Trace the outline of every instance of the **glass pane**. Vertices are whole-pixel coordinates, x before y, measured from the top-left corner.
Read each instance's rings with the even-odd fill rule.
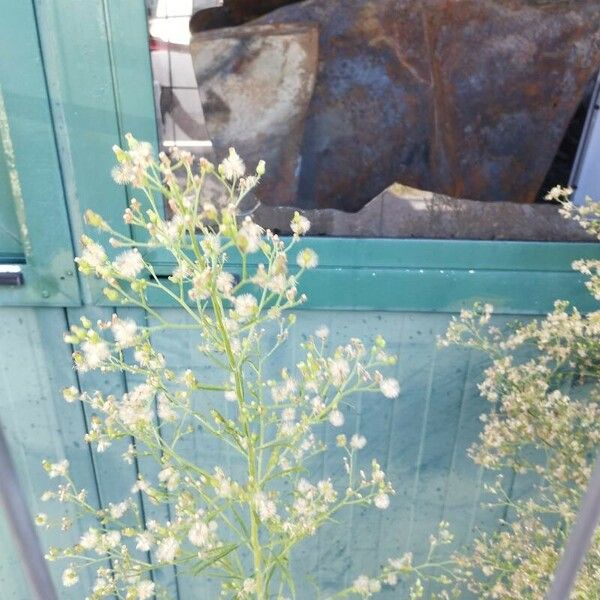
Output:
[[[200,155],[212,155],[212,145],[204,119],[199,87],[197,82],[190,49],[191,38],[189,24],[197,5],[201,4],[205,7],[216,4],[210,0],[202,2],[191,0],[147,0],[149,19],[150,44],[157,110],[159,117],[161,141],[164,147],[174,146],[185,147]]]
[[[234,10],[229,12],[212,0],[180,0],[176,2],[153,0],[148,4],[152,63],[161,141],[164,148],[178,146],[213,161],[223,159],[230,146],[234,146],[252,171],[261,158],[268,164],[267,173],[249,204],[296,206],[304,120],[312,94],[317,66],[318,33],[315,26],[300,24],[246,24],[224,28],[219,26],[241,21],[258,13],[252,10],[243,16]]]
[[[266,160],[266,175],[248,203],[259,223],[286,234],[295,206],[307,211],[313,226],[310,234],[338,236],[590,241],[576,224],[567,224],[543,198],[551,184],[567,185],[590,97],[585,85],[595,77],[594,50],[587,37],[562,20],[557,35],[578,35],[590,62],[575,61],[564,44],[551,64],[522,60],[523,48],[542,53],[557,46],[542,35],[534,49],[530,28],[543,30],[568,8],[557,8],[554,16],[541,11],[531,23],[527,7],[510,14],[511,43],[505,44],[507,23],[486,7],[487,34],[471,26],[470,15],[455,17],[451,3],[426,9],[418,3],[403,3],[396,0],[305,2],[294,0],[176,0],[147,0],[157,115],[163,148],[178,146],[217,163],[233,145],[252,171],[260,159]],[[562,90],[555,96],[547,94],[550,89]],[[568,93],[561,87],[569,79]]]

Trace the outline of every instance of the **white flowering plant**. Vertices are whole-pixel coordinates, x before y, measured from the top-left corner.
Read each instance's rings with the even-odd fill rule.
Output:
[[[545,597],[570,530],[578,511],[600,449],[600,309],[584,314],[564,301],[557,301],[552,312],[542,320],[514,326],[506,333],[490,323],[493,307],[481,304],[453,319],[446,336],[440,342],[442,346],[459,345],[484,352],[492,359],[479,390],[494,408],[489,414],[481,415],[484,426],[479,441],[470,450],[471,457],[485,469],[497,474],[495,482],[487,487],[493,498],[489,508],[505,513],[498,534],[478,536],[472,549],[456,555],[455,586],[451,593],[459,597],[465,592],[473,592],[477,598],[539,600]],[[597,531],[570,598],[580,600],[600,599],[600,531]],[[590,202],[579,208],[568,199],[572,190],[556,187],[547,195],[547,199],[558,201],[564,217],[574,219],[600,240],[600,205]],[[587,277],[586,285],[596,300],[600,300],[600,260],[578,260],[572,266]],[[512,478],[506,475],[511,472],[528,483],[528,491],[520,495],[511,494]]]
[[[88,210],[85,221],[107,235],[116,256],[88,236],[82,238],[83,251],[77,261],[81,273],[104,280],[104,294],[112,303],[141,308],[152,318],[152,327],[115,314],[110,320],[93,323],[84,317],[64,337],[74,348],[73,358],[77,371],[123,372],[140,382],[120,397],[72,387],[64,390],[65,401],[86,403],[93,414],[84,440],[100,453],[123,446],[123,460],[130,463],[142,458],[157,465],[153,475],[140,471],[127,496],[103,508],[92,506],[85,491],[71,477],[67,460],[43,463],[50,478],[60,478],[60,484],[43,496],[73,505],[80,517],[93,522],[74,546],[49,548],[47,559],[68,561],[62,577],[65,587],[77,584],[82,569],[95,573],[89,600],[111,597],[130,599],[169,598],[153,573],[175,565],[180,573],[220,579],[222,598],[269,600],[296,597],[293,549],[350,505],[387,509],[394,491],[377,460],[361,467],[360,452],[368,442],[363,435],[338,435],[332,449],[318,436],[323,427],[341,428],[353,394],[373,392],[394,400],[400,393],[398,381],[381,373],[396,361],[379,335],[370,349],[356,338],[330,349],[328,329],[322,326],[302,344],[303,357],[295,366],[281,369],[277,378],[267,374],[296,319],[291,311],[305,302],[297,287],[304,272],[318,265],[317,253],[299,243],[311,224],[297,212],[290,226],[294,234],[287,242],[240,213],[240,203],[259,182],[265,167],[262,161],[251,175],[234,150],[217,166],[177,149],[154,160],[150,145],[127,136],[127,149],[114,148],[118,163],[113,173],[115,181],[138,188],[144,200],[133,199],[123,215],[125,223],[146,235],[143,242],[117,232],[99,215]],[[197,353],[210,367],[215,380],[207,381],[191,369],[178,374],[152,345],[152,333],[183,328],[198,340]],[[390,560],[377,575],[357,577],[353,584],[331,598],[369,597],[386,585],[395,585],[400,575],[424,576],[433,565],[430,552],[429,563],[413,567],[410,555]],[[239,469],[191,460],[182,447],[197,435],[210,436],[236,458]],[[326,451],[338,453],[345,475],[343,480],[311,480],[310,459]],[[156,247],[168,250],[176,266],[167,278],[160,277],[143,253]],[[148,297],[159,293],[186,314],[187,324],[173,323]],[[170,520],[145,520],[138,498],[147,503],[170,506]],[[204,194],[208,179],[220,186],[221,195]],[[444,525],[433,547],[450,542]],[[37,524],[51,527],[52,521],[41,513]],[[163,218],[163,198],[172,216]],[[296,266],[287,262],[295,252]]]

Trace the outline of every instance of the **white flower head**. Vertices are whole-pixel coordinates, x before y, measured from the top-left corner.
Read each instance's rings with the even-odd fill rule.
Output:
[[[350,367],[348,363],[345,359],[341,358],[335,358],[333,359],[329,359],[328,367],[330,376],[333,384],[337,387],[341,387],[346,381],[350,373]]]
[[[220,292],[226,296],[230,296],[232,292],[235,285],[235,277],[230,273],[225,271],[221,271],[218,275],[216,279],[216,284],[217,288]]]
[[[134,165],[141,168],[145,168],[151,164],[152,160],[152,145],[148,142],[135,140],[130,133],[126,135],[129,147],[128,155]]]
[[[154,543],[154,537],[151,532],[147,531],[139,533],[136,539],[136,548],[140,551],[144,552],[148,552],[151,548]]]
[[[213,272],[210,267],[207,267],[202,270],[195,273],[192,279],[193,283],[193,287],[187,292],[191,300],[204,300],[210,298]]]
[[[225,158],[219,166],[219,171],[226,179],[231,181],[235,179],[238,179],[244,175],[245,171],[245,165],[243,161],[237,153],[234,148],[229,148],[229,153],[227,158]]]
[[[71,403],[75,402],[80,396],[79,391],[75,386],[71,386],[63,389],[63,397],[67,403]]]
[[[100,540],[100,535],[98,530],[94,528],[89,528],[81,537],[79,542],[80,546],[86,550],[91,550],[95,549],[98,545]]]
[[[224,393],[225,400],[229,401],[230,402],[237,402],[238,397],[237,396],[237,391],[234,389],[230,390],[226,390]]]
[[[234,306],[235,312],[241,320],[246,320],[254,316],[258,310],[258,304],[256,298],[252,294],[246,293],[234,298]]]
[[[122,253],[117,257],[113,263],[113,267],[117,274],[123,277],[130,278],[132,279],[137,277],[144,267],[144,262],[140,253],[136,248]]]
[[[127,164],[122,164],[114,167],[111,171],[111,175],[113,179],[117,184],[122,185],[126,185],[134,182],[136,178],[136,172],[135,168],[131,165]]]
[[[329,422],[335,427],[340,427],[344,425],[345,420],[344,416],[342,412],[338,410],[333,410],[329,415]]]
[[[152,581],[148,580],[142,580],[137,584],[136,588],[137,598],[140,600],[148,600],[154,596],[155,590],[155,585]]]
[[[304,235],[310,230],[311,225],[309,220],[298,212],[296,211],[292,220],[290,226],[294,234],[299,236]]]
[[[132,319],[120,319],[114,315],[111,324],[111,329],[116,342],[121,348],[126,348],[134,345],[136,339],[137,325]]]
[[[298,253],[297,258],[297,263],[300,268],[305,269],[312,269],[318,267],[318,256],[315,251],[309,248],[305,248]]]
[[[356,450],[360,450],[364,448],[367,444],[367,440],[363,435],[355,434],[351,437],[350,444],[351,448]]]
[[[48,474],[50,478],[63,477],[67,475],[69,467],[69,461],[65,459],[57,463],[53,463],[48,466]]]
[[[260,244],[264,230],[261,226],[252,221],[250,217],[246,217],[241,226],[236,238],[236,242],[241,251],[245,253],[254,253],[258,251],[260,247]]]
[[[209,255],[215,257],[219,255],[221,251],[221,239],[218,234],[207,232],[204,236],[200,244],[205,253]]]
[[[398,397],[400,393],[400,388],[398,380],[394,378],[386,378],[381,380],[380,385],[380,390],[383,395],[387,398],[393,399]]]
[[[326,405],[320,396],[315,396],[310,402],[312,410],[312,413],[316,415],[324,411],[326,407]]]
[[[119,531],[115,530],[111,530],[101,537],[101,544],[106,548],[114,548],[118,546],[121,541],[121,535]]]
[[[388,495],[384,493],[380,493],[375,496],[374,501],[375,506],[379,509],[384,510],[388,508],[390,503],[390,499]]]
[[[35,517],[35,524],[38,526],[44,526],[47,524],[48,520],[47,514],[43,513],[38,513]]]
[[[156,553],[156,558],[159,563],[168,563],[173,562],[179,550],[179,542],[173,537],[167,537],[159,543]]]
[[[243,581],[242,588],[242,592],[245,594],[252,594],[256,592],[257,588],[255,579],[251,578],[248,578]]]
[[[315,336],[319,339],[323,341],[324,341],[329,337],[330,333],[330,332],[329,328],[325,325],[321,325],[315,332]]]
[[[170,491],[174,491],[177,487],[179,483],[180,479],[180,473],[173,467],[169,465],[162,469],[158,474],[158,478],[161,483]]]
[[[125,501],[115,504],[110,504],[109,507],[110,516],[114,519],[118,520],[126,513],[129,507],[129,502]]]
[[[124,394],[121,402],[118,408],[118,416],[125,426],[133,428],[150,424],[153,418],[153,412],[151,404],[151,400],[154,395],[154,390],[149,384],[140,384],[135,387],[128,393]]]
[[[276,518],[277,514],[277,508],[275,502],[269,498],[264,492],[257,492],[254,497],[254,503],[255,509],[261,521],[265,522]]]
[[[562,198],[567,198],[573,193],[573,189],[570,187],[564,187],[560,185],[556,185],[544,196],[545,200],[554,201],[560,200]]]
[[[317,487],[324,501],[328,503],[331,503],[335,501],[337,497],[337,494],[331,480],[323,480],[318,482]]]
[[[230,478],[227,477],[223,471],[223,470],[217,467],[215,470],[215,474],[213,484],[215,492],[218,496],[222,498],[226,498],[231,496],[234,489],[234,486]]]
[[[213,543],[217,526],[216,522],[207,523],[201,520],[197,520],[190,529],[188,533],[188,539],[193,545],[201,548],[210,547]]]
[[[99,268],[106,262],[107,258],[104,248],[95,242],[90,240],[85,242],[85,246],[79,260],[81,263],[86,263],[95,269]]]
[[[171,400],[163,393],[159,393],[157,401],[157,413],[159,417],[162,421],[171,422],[175,421],[178,416],[177,412],[173,409]]]
[[[366,598],[367,598],[380,591],[381,589],[381,583],[376,579],[371,579],[364,575],[362,575],[353,581],[353,590],[358,594]]]
[[[77,573],[73,568],[69,567],[63,571],[62,578],[62,582],[63,586],[67,587],[71,587],[77,584],[79,577]]]
[[[84,361],[82,366],[82,370],[96,369],[102,365],[111,355],[110,349],[107,343],[102,340],[95,341],[87,340],[81,344],[81,349],[83,353]]]

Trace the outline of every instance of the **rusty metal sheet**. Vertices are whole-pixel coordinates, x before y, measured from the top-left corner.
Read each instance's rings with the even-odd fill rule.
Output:
[[[320,32],[319,72],[304,135],[298,204],[307,207],[335,207],[356,211],[394,181],[454,196],[484,200],[533,202],[586,85],[600,64],[600,12],[598,0],[340,0],[309,0],[279,9],[256,22],[267,23],[305,22],[318,25]]]
[[[318,54],[318,31],[314,25],[279,24],[275,25],[250,25],[228,29],[220,29],[194,34],[191,45],[191,51],[207,129],[218,157],[224,157],[229,146],[234,146],[252,170],[261,158],[267,162],[267,173],[257,193],[262,201],[268,204],[291,205],[296,201],[297,186],[304,121],[315,83]]]

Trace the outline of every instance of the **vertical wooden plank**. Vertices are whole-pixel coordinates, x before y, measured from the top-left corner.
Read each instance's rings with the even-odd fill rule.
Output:
[[[435,368],[435,336],[441,328],[440,319],[426,315],[406,314],[393,336],[391,347],[399,356],[396,374],[401,386],[400,396],[395,402],[394,410],[390,418],[389,447],[386,466],[388,475],[396,490],[389,509],[383,514],[379,550],[374,568],[384,563],[388,557],[397,557],[410,550],[419,555],[423,550],[423,540],[415,540],[415,544],[409,541],[415,508],[420,511],[419,485],[421,472],[419,467],[424,434],[433,399],[431,394]],[[383,597],[393,598],[404,593],[405,589],[401,584],[397,590],[385,590]]]
[[[42,503],[39,498],[45,490],[55,487],[48,479],[41,466],[41,461],[47,458],[53,461],[69,459],[71,475],[79,485],[87,490],[90,503],[97,505],[98,497],[89,454],[81,440],[85,430],[80,406],[66,405],[62,397],[61,388],[76,383],[68,350],[61,338],[66,326],[64,309],[47,309],[5,308],[0,311],[0,346],[3,355],[0,364],[0,411],[2,424],[24,489],[29,499],[29,509],[33,515],[41,511],[55,517],[65,514],[73,518],[75,513],[67,506]],[[85,523],[75,522],[74,528],[65,532],[41,529],[40,534],[43,548],[52,545],[62,546],[76,542],[85,527]],[[91,585],[91,577],[84,575],[78,585],[67,589],[60,586],[60,575],[66,564],[62,562],[50,565],[61,599],[81,599]],[[1,538],[0,549],[2,556],[0,563],[5,579],[13,570],[18,577],[17,555],[6,553],[11,543]]]
[[[18,237],[26,262],[24,268],[27,285],[11,289],[3,289],[0,295],[0,304],[30,304],[64,306],[79,304],[79,290],[73,267],[72,245],[51,116],[48,104],[45,75],[40,51],[32,2],[10,2],[2,0],[0,4],[0,55],[6,58],[0,62],[0,161],[7,170],[10,186],[9,195],[1,201],[12,206],[18,222]],[[53,229],[53,235],[46,235],[49,229]],[[1,212],[6,216],[6,208]]]
[[[152,576],[158,587],[166,591],[168,598],[179,600],[179,582],[177,576],[177,568],[169,566],[156,569]],[[173,519],[174,514],[170,506],[157,505],[150,501],[147,495],[141,493],[140,500],[146,522],[155,520],[163,524]],[[161,466],[153,459],[149,457],[139,456],[135,464],[138,473],[155,487],[158,483],[158,476]],[[119,308],[116,313],[122,318],[132,318],[140,326],[151,326],[152,322],[149,317],[143,310],[127,308],[128,309]],[[144,382],[144,378],[134,374],[124,374],[123,379],[124,390],[127,391]],[[154,551],[150,551],[150,558],[156,565],[157,561],[154,558]],[[154,338],[150,338],[154,344]]]
[[[23,253],[19,223],[16,215],[14,203],[12,199],[12,193],[6,161],[0,154],[0,258],[3,255],[22,255]]]
[[[443,512],[442,519],[451,522],[451,528],[455,538],[454,547],[462,547],[471,541],[474,528],[479,528],[486,517],[480,512],[481,492],[486,473],[467,454],[468,450],[477,440],[482,427],[480,415],[490,410],[490,404],[480,397],[477,385],[481,379],[483,370],[488,363],[487,359],[479,353],[470,352],[466,361],[468,361],[460,408],[460,412],[452,451],[452,455],[443,504]]]
[[[435,366],[432,383],[429,392],[429,408],[426,422],[423,429],[418,462],[418,481],[411,511],[411,522],[408,535],[408,543],[421,545],[420,540],[426,540],[442,518],[444,495],[457,428],[466,375],[465,362],[465,352],[455,351],[446,354],[442,359],[436,351],[433,359]],[[443,327],[436,332],[442,334]]]
[[[137,480],[138,472],[136,460],[130,465],[121,458],[127,450],[130,443],[135,443],[131,437],[126,439],[113,441],[109,448],[99,453],[95,444],[88,447],[98,487],[99,501],[101,507],[105,508],[112,504],[118,504],[131,496],[131,489]],[[100,391],[105,397],[112,394],[120,399],[127,390],[125,379],[122,373],[103,372],[95,370],[87,373],[77,373],[77,380],[80,391],[86,391],[90,393]],[[80,325],[80,320],[83,315],[93,322],[102,321],[109,321],[116,310],[111,308],[103,308],[91,306],[86,306],[80,309],[67,309],[68,325]],[[93,409],[87,404],[82,404],[86,428],[87,430],[94,414]],[[121,318],[136,317],[143,320],[144,316],[143,311],[125,310]],[[132,496],[143,518],[145,514],[140,492]]]
[[[18,554],[17,549],[12,538],[12,534],[6,519],[4,512],[0,510],[0,588],[4,597],[13,600],[30,600],[30,592],[24,572],[18,559]]]
[[[196,330],[176,330],[174,331],[159,331],[152,335],[152,342],[155,348],[164,354],[168,365],[180,376],[188,369],[192,370],[198,379],[203,382],[217,385],[223,383],[223,373],[202,356],[196,347],[203,342]],[[225,446],[196,424],[194,434],[181,441],[178,445],[178,452],[187,459],[201,465],[211,471],[216,467],[235,460]],[[178,600],[190,600],[198,597],[199,591],[207,598],[219,597],[220,581],[206,578],[199,581],[179,567],[177,574]],[[198,407],[204,402],[216,406],[224,413],[231,408],[221,392],[200,392],[191,397]],[[168,321],[177,325],[191,324],[191,318],[181,310],[167,309],[161,313]],[[153,318],[149,317],[148,323],[151,328],[157,324]],[[167,436],[170,430],[166,427]]]
[[[122,215],[127,203],[126,190],[112,182],[110,173],[115,163],[112,146],[121,142],[118,118],[118,108],[114,94],[111,59],[105,12],[102,0],[81,1],[77,0],[58,0],[51,2],[34,0],[52,114],[66,195],[76,247],[83,231],[82,216],[87,208],[97,210],[116,230],[129,234],[129,227],[123,223]],[[102,297],[97,280],[90,278],[83,281],[83,292],[86,302],[91,302],[97,297]],[[115,252],[109,245],[107,253]]]
[[[393,468],[389,461],[391,433],[394,413],[398,400],[389,400],[379,393],[371,393],[358,398],[358,412],[354,431],[349,432],[349,436],[358,431],[368,439],[366,447],[358,452],[359,464],[369,475],[373,459],[378,462],[395,487]],[[344,585],[349,585],[360,574],[373,575],[379,572],[378,553],[381,535],[391,508],[385,511],[371,507],[353,507],[350,525],[347,551],[350,568],[345,573]],[[402,314],[379,314],[375,312],[359,312],[353,318],[345,318],[346,337],[360,337],[367,347],[371,346],[377,334],[382,334],[388,343],[387,349],[391,354],[399,351],[400,341],[406,330],[406,320]],[[398,376],[398,366],[385,369],[385,374]]]
[[[131,438],[113,442],[109,448],[102,452],[98,452],[94,445],[90,446],[95,472],[99,485],[99,492],[102,506],[123,501],[130,495],[130,490],[137,479],[137,473],[135,465],[128,465],[122,458],[122,454],[126,451]],[[78,374],[78,381],[81,391],[93,392],[97,390],[106,396],[112,394],[120,399],[126,391],[125,383],[122,373],[92,371]],[[98,320],[109,321],[114,309],[87,306],[80,309],[71,309],[67,311],[69,325],[80,325],[80,319],[83,315],[94,322]],[[88,426],[93,415],[93,411],[88,405],[84,405],[84,415]]]
[[[158,149],[158,137],[150,53],[146,6],[144,2],[112,2],[104,0],[105,19],[110,47],[110,55],[116,101],[119,109],[118,116],[122,133],[131,132],[135,137],[149,142]]]
[[[311,597],[316,597],[316,585],[320,590],[329,589],[332,566],[339,580],[338,567],[340,562],[337,557],[344,546],[346,536],[336,535],[336,528],[325,525],[316,536],[303,541],[292,554],[294,574],[298,579],[299,593]],[[342,341],[343,332],[338,331],[335,311],[298,311],[296,324],[291,330],[289,339],[277,355],[277,364],[273,366],[273,377],[280,378],[280,369],[286,367],[293,373],[297,364],[306,356],[300,345],[322,325],[328,327],[330,335],[327,345],[329,350]],[[304,476],[313,483],[330,477],[334,479],[341,469],[341,453],[335,449],[335,436],[343,431],[325,423],[313,429],[316,438],[322,440],[328,445],[329,451],[315,458],[307,464],[308,471]],[[350,427],[354,416],[351,410],[346,410],[347,420],[345,427]],[[323,544],[322,532],[327,532],[328,544]]]

